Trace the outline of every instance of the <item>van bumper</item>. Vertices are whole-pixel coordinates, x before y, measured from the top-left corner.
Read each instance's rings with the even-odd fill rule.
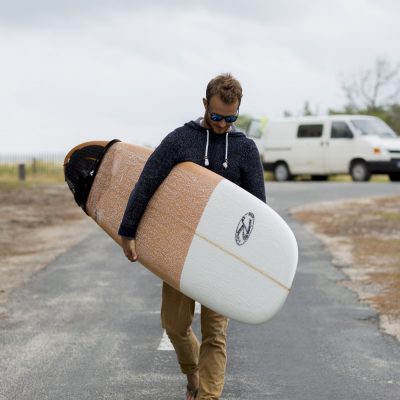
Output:
[[[383,173],[400,172],[400,158],[396,159],[392,159],[387,161],[369,161],[368,164],[369,169],[371,173],[378,174]]]

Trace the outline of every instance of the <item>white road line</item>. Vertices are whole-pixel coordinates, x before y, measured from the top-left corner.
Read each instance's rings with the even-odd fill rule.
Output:
[[[157,349],[157,350],[162,351],[172,351],[174,350],[173,346],[168,337],[165,330],[164,329],[163,334],[160,343]]]
[[[157,350],[162,351],[174,351],[174,350],[173,346],[168,337],[165,330],[163,330],[163,334]],[[201,305],[200,304],[196,302],[195,305],[195,314],[200,314],[201,309]]]

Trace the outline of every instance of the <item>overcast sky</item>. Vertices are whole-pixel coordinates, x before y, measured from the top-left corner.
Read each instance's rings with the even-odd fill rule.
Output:
[[[341,89],[341,79],[373,66],[377,57],[385,57],[394,65],[400,62],[400,0],[337,0],[333,1],[297,0],[264,1],[204,0],[200,1],[68,0],[0,0],[0,153],[20,151],[67,151],[78,143],[94,139],[121,139],[132,143],[156,145],[168,132],[203,113],[202,99],[209,79],[222,72],[232,72],[242,83],[244,90],[241,112],[273,118],[281,117],[285,109],[297,114],[303,107],[305,100],[309,100],[312,110],[326,113],[328,108],[343,106],[346,100]]]

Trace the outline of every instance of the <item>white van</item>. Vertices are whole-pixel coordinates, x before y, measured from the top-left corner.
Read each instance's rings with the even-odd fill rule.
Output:
[[[346,173],[350,173],[354,181],[369,181],[371,174],[388,174],[392,181],[400,181],[400,137],[384,122],[380,119],[375,117],[362,115],[337,115],[333,116],[315,116],[284,119],[266,122],[258,118],[251,121],[246,133],[254,139],[259,148],[265,171],[273,171],[276,181],[285,181],[290,180],[297,175],[310,174],[314,180],[325,180],[331,175]]]

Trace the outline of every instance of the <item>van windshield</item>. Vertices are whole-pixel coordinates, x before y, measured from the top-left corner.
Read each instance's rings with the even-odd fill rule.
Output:
[[[387,138],[397,137],[397,134],[383,121],[377,118],[372,119],[357,119],[351,120],[352,125],[363,135],[384,137]]]

